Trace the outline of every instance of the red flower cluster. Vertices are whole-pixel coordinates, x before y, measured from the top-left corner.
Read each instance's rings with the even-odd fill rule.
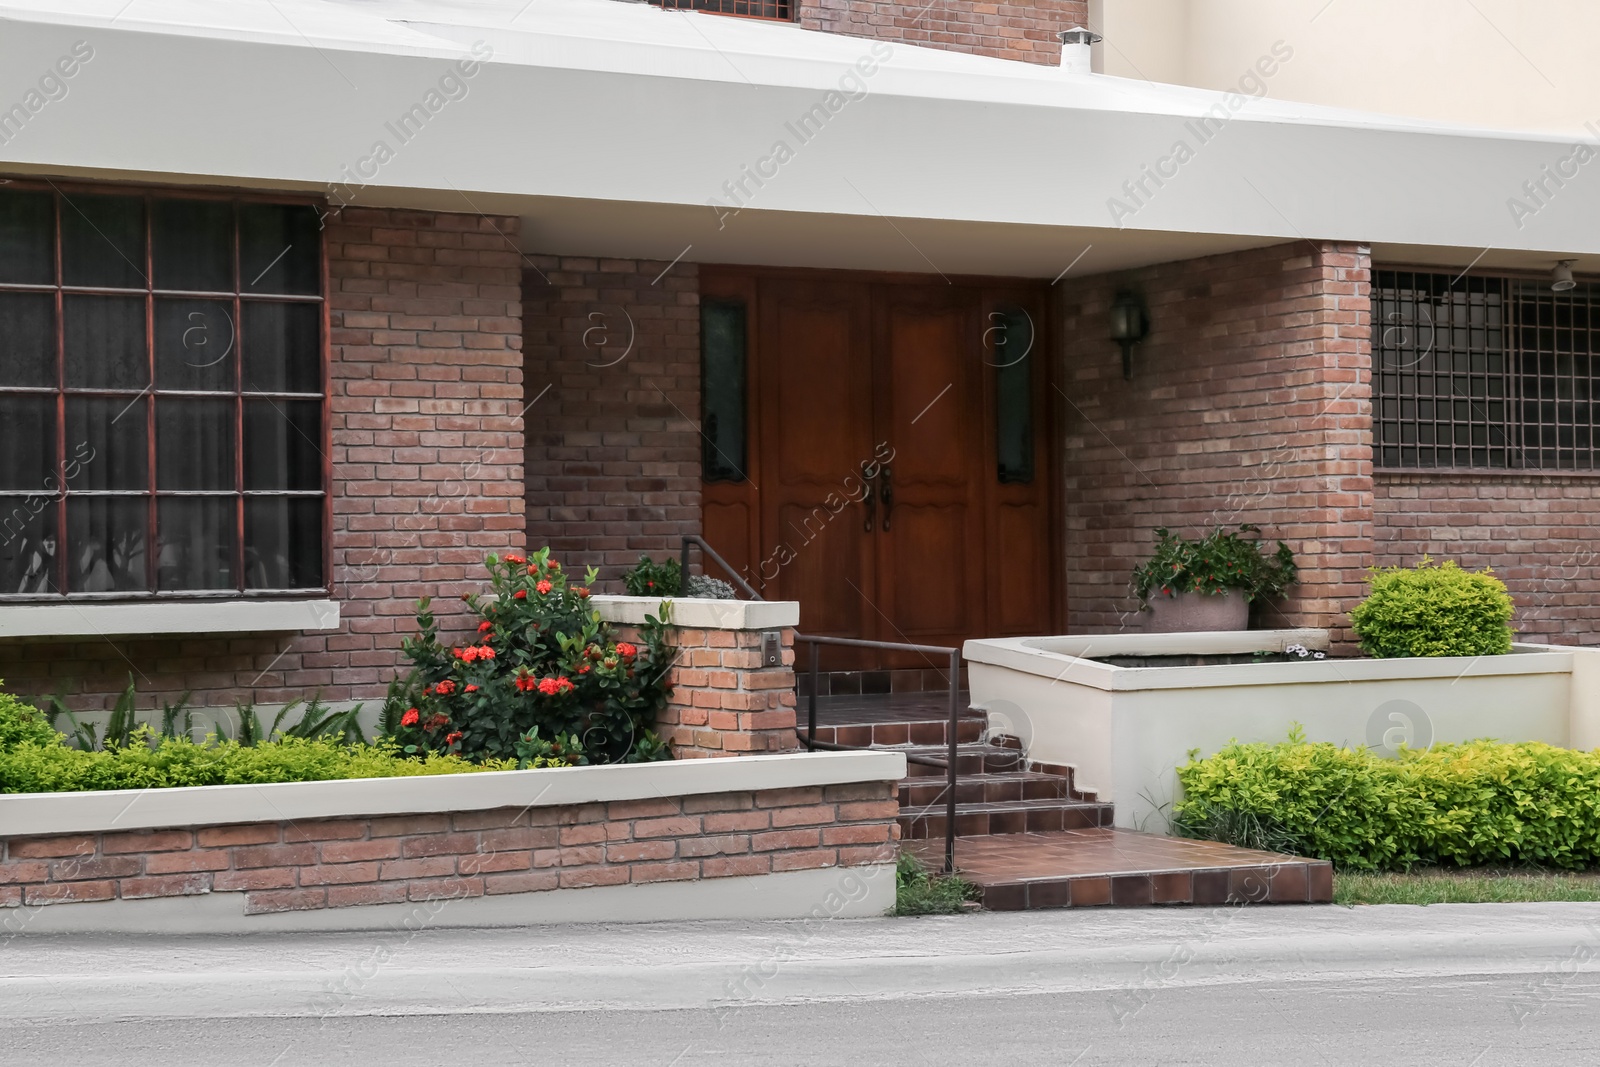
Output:
[[[503,558],[505,562],[516,564],[524,564],[527,562],[525,557],[514,553],[507,553]]]
[[[519,692],[530,692],[537,688],[538,683],[536,678],[524,667],[519,667],[514,678],[512,679],[513,685]]]
[[[463,735],[461,731],[455,731],[446,736],[445,741],[446,745],[453,745],[461,739]]]
[[[495,654],[493,649],[487,645],[480,646],[469,646],[465,648],[455,650],[455,656],[464,662],[469,663],[479,660],[486,660],[493,659]]]
[[[479,623],[478,630],[479,633],[485,633],[493,628],[493,623],[488,620],[485,620]]]
[[[551,676],[538,681],[538,689],[543,695],[551,696],[571,691],[575,688],[574,684],[568,679],[564,677],[559,678]]]
[[[581,598],[588,598],[591,594],[590,590],[585,586],[573,586],[571,588],[574,593]]]
[[[454,693],[456,686],[454,682],[448,678],[437,683],[434,687],[434,692],[439,695],[446,696]]]
[[[469,684],[465,686],[464,691],[465,693],[469,693],[476,692],[479,687],[473,684]]]
[[[422,728],[428,732],[433,732],[450,723],[449,717],[441,713],[436,713],[423,723]]]
[[[519,589],[513,595],[513,599],[525,600],[527,596],[527,591]]]
[[[632,661],[637,655],[637,647],[630,643],[626,642],[619,642],[616,646],[617,654],[621,656],[624,661]]]
[[[554,587],[552,582],[547,579],[541,579],[535,586],[537,592],[542,595],[550,593]]]
[[[408,727],[417,725],[420,719],[420,713],[418,709],[414,707],[407,710],[403,715],[401,719],[402,725]]]

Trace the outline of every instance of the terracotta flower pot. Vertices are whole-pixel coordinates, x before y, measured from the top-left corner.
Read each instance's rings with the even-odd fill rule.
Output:
[[[1150,633],[1225,631],[1248,630],[1249,604],[1240,590],[1230,590],[1221,594],[1209,595],[1191,591],[1174,594],[1152,593],[1148,602],[1150,611],[1143,613],[1143,631]]]

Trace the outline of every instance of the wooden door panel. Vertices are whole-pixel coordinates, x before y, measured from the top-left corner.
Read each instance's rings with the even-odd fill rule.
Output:
[[[879,391],[878,410],[885,438],[894,451],[878,484],[892,494],[892,506],[885,504],[882,535],[877,539],[880,601],[900,638],[924,643],[954,644],[985,629],[986,604],[982,584],[984,551],[984,524],[981,517],[982,417],[982,351],[976,294],[964,288],[885,286],[879,316],[879,356],[887,386]]]
[[[762,555],[757,572],[774,586],[777,597],[801,602],[803,632],[820,635],[874,637],[873,614],[856,590],[870,590],[875,586],[874,562],[859,495],[859,464],[872,457],[872,376],[868,292],[861,286],[829,282],[771,280],[760,286],[760,342],[764,387],[760,405],[763,422]],[[829,654],[829,667],[851,665],[848,654]]]
[[[982,599],[963,595],[966,574],[975,568],[963,550],[972,510],[963,502],[896,507],[889,537],[895,547],[882,562],[887,573],[889,596],[884,608],[899,635],[891,640],[935,643],[953,634],[972,634],[981,627]]]
[[[1047,508],[1039,503],[1002,503],[995,510],[995,563],[990,574],[991,622],[995,636],[1018,636],[1046,633],[1050,628],[1051,587],[1047,540]]]

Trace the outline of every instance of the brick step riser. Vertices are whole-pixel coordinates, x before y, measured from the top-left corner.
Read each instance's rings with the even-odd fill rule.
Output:
[[[1084,807],[1040,808],[995,812],[961,813],[958,808],[956,830],[958,837],[1029,833],[1040,833],[1111,826],[1114,808],[1109,804]],[[943,838],[946,822],[944,815],[911,816],[903,814],[898,818],[903,839],[922,839]]]

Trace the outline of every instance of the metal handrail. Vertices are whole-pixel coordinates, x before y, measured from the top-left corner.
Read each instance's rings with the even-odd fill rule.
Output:
[[[954,846],[956,831],[956,809],[959,719],[959,673],[961,652],[959,648],[860,639],[804,635],[795,629],[794,636],[796,643],[805,642],[814,646],[827,645],[894,651],[906,651],[930,655],[945,655],[949,656],[947,750],[944,765],[947,771],[946,794],[945,874],[955,873]],[[849,750],[871,748],[816,741],[817,700],[820,677],[820,657],[814,647],[809,660],[808,727],[804,741],[808,749]],[[753,600],[762,601],[761,595],[748,583],[700,536],[685,535],[680,556],[680,574],[685,581],[689,576],[690,546],[697,546],[729,576],[737,586]],[[906,753],[907,762],[933,766],[941,765],[939,759]]]

